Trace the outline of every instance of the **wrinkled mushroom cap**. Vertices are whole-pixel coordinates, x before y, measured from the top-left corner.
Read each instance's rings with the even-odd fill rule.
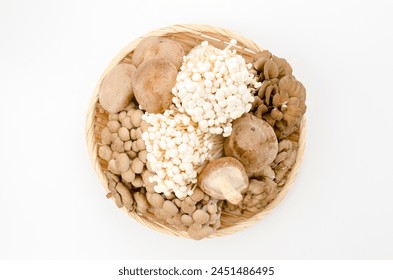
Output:
[[[151,59],[141,64],[138,68],[134,76],[133,85],[134,94],[137,101],[142,107],[145,110],[150,113],[161,113],[167,109],[172,103],[172,99],[173,95],[171,91],[175,85],[178,72],[172,63],[163,59]]]
[[[224,154],[227,156],[233,157],[240,161],[246,170],[248,174],[260,171],[272,162],[273,162],[277,154],[278,148],[278,142],[273,129],[268,123],[250,114],[245,114],[245,115],[237,119],[233,123],[231,135],[224,141]]]
[[[100,105],[107,111],[111,113],[117,113],[124,109],[128,106],[131,101],[133,97],[132,82],[133,76],[136,70],[135,66],[130,64],[121,63],[115,66],[107,75],[103,80],[98,93]]]
[[[144,39],[140,42],[136,48],[132,57],[132,63],[137,67],[144,62],[151,59],[156,58],[164,59],[168,60],[175,65],[178,70],[182,64],[182,60],[184,55],[184,51],[182,47],[179,43],[166,38],[152,36],[154,37],[148,37]]]
[[[234,158],[230,157],[222,157],[209,162],[203,169],[198,177],[199,187],[206,193],[212,197],[220,200],[226,199],[235,204],[239,203],[242,198],[240,192],[248,187],[248,177],[242,164]],[[233,193],[228,193],[222,188],[226,185],[234,190]]]

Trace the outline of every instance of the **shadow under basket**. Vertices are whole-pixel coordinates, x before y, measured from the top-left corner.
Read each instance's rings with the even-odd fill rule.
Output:
[[[101,143],[101,131],[106,125],[108,121],[108,114],[103,110],[98,102],[98,94],[101,83],[105,77],[113,67],[120,63],[131,63],[131,58],[134,50],[142,39],[151,36],[159,36],[168,38],[181,43],[186,53],[203,41],[207,41],[212,45],[223,50],[229,44],[230,39],[236,39],[238,44],[234,47],[238,54],[243,56],[247,63],[252,62],[252,57],[256,52],[264,50],[254,42],[228,30],[220,28],[204,25],[176,25],[170,27],[159,29],[151,32],[137,39],[124,48],[112,61],[102,75],[94,92],[89,106],[86,123],[86,134],[88,150],[93,166],[97,174],[107,193],[110,193],[107,179],[104,173],[107,169],[107,162],[98,157],[98,148]],[[296,161],[291,170],[286,175],[286,182],[277,197],[258,213],[245,212],[241,216],[228,213],[223,211],[221,217],[221,227],[213,234],[209,237],[217,237],[232,234],[256,223],[281,202],[294,182],[300,167],[305,147],[305,131],[306,133],[305,117],[303,117],[299,129],[289,136],[291,141],[297,143],[297,152]],[[123,206],[122,209],[131,217],[145,226],[163,233],[181,237],[189,238],[187,232],[178,230],[163,222],[152,214],[141,215],[134,211],[130,211]]]

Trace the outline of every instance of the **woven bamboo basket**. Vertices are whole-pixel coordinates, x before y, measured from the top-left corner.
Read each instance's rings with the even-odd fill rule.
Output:
[[[229,30],[205,25],[190,25],[176,25],[156,30],[146,34],[126,46],[111,62],[102,75],[94,91],[88,110],[86,122],[86,133],[88,152],[94,168],[99,178],[107,193],[110,193],[108,186],[108,182],[104,173],[107,168],[107,163],[98,157],[98,148],[101,142],[100,136],[101,131],[108,121],[108,114],[103,110],[98,102],[98,94],[101,83],[110,70],[119,63],[131,63],[131,58],[134,50],[141,40],[146,37],[153,36],[160,36],[175,40],[181,43],[186,53],[196,45],[203,41],[207,41],[212,45],[222,49],[226,47],[231,39],[236,39],[238,43],[236,47],[237,53],[242,55],[247,63],[252,61],[252,57],[256,52],[264,50],[259,45]],[[300,168],[305,147],[305,142],[306,124],[304,117],[298,130],[290,136],[290,140],[297,142],[297,155],[295,164],[291,170],[287,175],[287,179],[285,184],[276,198],[270,203],[259,213],[245,213],[241,216],[223,212],[221,216],[221,226],[211,237],[216,237],[228,235],[244,229],[256,223],[273,210],[284,198],[293,184]],[[182,237],[189,238],[187,232],[179,231],[166,224],[164,224],[152,214],[142,216],[133,211],[129,211],[124,207],[121,208],[131,217],[140,223],[154,230],[171,235]]]

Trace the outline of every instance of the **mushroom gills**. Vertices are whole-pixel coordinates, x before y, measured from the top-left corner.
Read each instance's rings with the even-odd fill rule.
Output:
[[[222,168],[218,170],[213,171],[209,177],[205,180],[205,186],[214,191],[218,193],[222,193],[227,200],[233,204],[238,204],[242,201],[243,197],[237,189],[243,189],[245,184],[242,178],[242,173],[238,168],[230,166]]]

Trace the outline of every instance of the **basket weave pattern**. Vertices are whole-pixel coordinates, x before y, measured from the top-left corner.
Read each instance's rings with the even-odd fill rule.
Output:
[[[98,102],[98,94],[101,83],[104,78],[111,70],[115,66],[120,63],[131,63],[132,53],[141,40],[146,37],[153,36],[161,36],[180,42],[187,54],[195,45],[199,44],[203,41],[207,41],[212,45],[218,48],[222,49],[226,47],[231,39],[237,39],[236,51],[243,56],[247,63],[252,62],[252,57],[256,52],[264,50],[253,42],[237,34],[225,29],[204,25],[176,25],[170,27],[159,29],[149,33],[137,39],[124,48],[112,61],[102,75],[93,94],[89,107],[86,122],[86,135],[88,150],[93,166],[97,174],[107,193],[110,193],[107,180],[104,173],[107,168],[107,162],[98,158],[98,148],[101,141],[100,137],[101,131],[106,125],[108,121],[108,114],[103,110]],[[241,230],[257,222],[266,215],[281,202],[294,182],[301,164],[305,146],[305,118],[303,118],[299,129],[288,138],[293,141],[297,142],[297,154],[296,161],[292,169],[287,176],[286,182],[282,189],[276,198],[260,212],[256,214],[249,213],[239,216],[223,212],[221,216],[221,227],[211,237],[215,237],[227,235]],[[187,232],[178,231],[169,225],[165,224],[160,220],[151,214],[141,216],[135,212],[122,207],[127,214],[142,224],[157,231],[181,237],[188,237]]]

